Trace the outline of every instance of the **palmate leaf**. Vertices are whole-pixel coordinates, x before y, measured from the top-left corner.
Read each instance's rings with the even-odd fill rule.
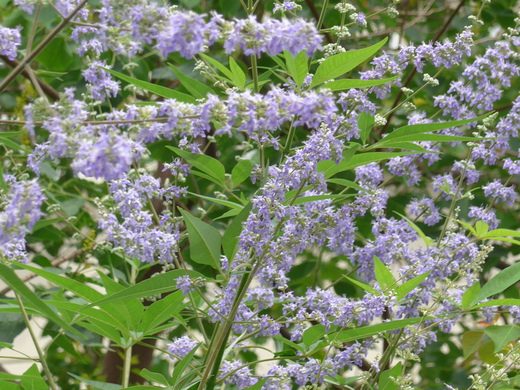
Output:
[[[25,283],[20,280],[13,270],[4,264],[0,262],[0,277],[9,287],[23,298],[28,306],[36,310],[44,317],[49,319],[66,330],[80,337],[84,337],[82,334],[68,324],[39,297],[25,285]]]

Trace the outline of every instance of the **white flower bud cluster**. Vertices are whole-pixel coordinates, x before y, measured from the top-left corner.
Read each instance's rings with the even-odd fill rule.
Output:
[[[356,7],[354,5],[344,2],[340,3],[338,3],[335,7],[335,9],[339,12],[343,14],[355,11],[356,9]]]
[[[423,80],[428,84],[434,86],[438,86],[439,84],[439,80],[431,76],[427,73],[424,73]]]
[[[387,122],[386,118],[379,114],[376,114],[374,118],[374,124],[377,126],[384,126]]]

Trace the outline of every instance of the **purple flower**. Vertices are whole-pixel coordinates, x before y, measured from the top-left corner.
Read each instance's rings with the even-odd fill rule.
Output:
[[[516,191],[514,186],[507,187],[502,184],[499,179],[495,179],[494,181],[482,187],[484,191],[485,196],[492,197],[504,202],[511,207],[515,201],[517,197]]]
[[[171,359],[182,359],[192,351],[198,344],[198,342],[194,340],[187,336],[182,336],[182,337],[172,339],[172,343],[168,344],[168,352],[174,356],[170,356]]]
[[[257,378],[252,376],[251,370],[241,362],[237,360],[233,360],[232,362],[224,361],[221,367],[221,375],[218,377],[221,378],[227,376],[224,382],[228,385],[232,385],[236,386],[237,390],[241,390],[246,389],[252,386],[258,382]]]
[[[21,42],[21,37],[20,33],[21,27],[13,29],[1,26],[0,27],[0,54],[6,56],[11,60],[15,60],[17,56],[17,49]]]
[[[25,237],[27,233],[31,232],[35,224],[43,215],[41,207],[45,197],[36,179],[17,181],[14,176],[8,175],[3,176],[10,191],[2,199],[4,204],[3,209],[0,213],[0,253],[8,259],[24,262],[28,261],[25,249]]]
[[[434,204],[433,200],[429,198],[424,198],[420,200],[418,199],[412,199],[409,205],[411,215],[415,217],[421,217],[426,225],[431,226],[435,225],[441,220],[441,216],[437,208]]]
[[[111,68],[111,66],[107,65],[105,61],[93,61],[88,68],[82,71],[82,73],[85,79],[90,85],[90,89],[93,98],[101,101],[105,101],[106,97],[116,97],[120,90],[120,83],[113,80],[110,74],[101,68]]]
[[[81,173],[87,177],[102,178],[109,180],[117,179],[123,177],[128,171],[134,159],[134,154],[132,150],[132,141],[121,135],[113,135],[107,133],[101,134],[98,139],[93,138],[84,140],[79,146],[71,166],[76,174]]]
[[[490,230],[497,229],[500,222],[496,216],[496,214],[494,210],[490,208],[489,209],[482,207],[470,206],[468,216],[471,218],[475,218],[488,224]]]

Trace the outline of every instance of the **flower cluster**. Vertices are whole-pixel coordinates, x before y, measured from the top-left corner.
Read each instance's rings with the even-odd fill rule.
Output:
[[[25,237],[27,233],[31,232],[35,224],[43,215],[41,207],[45,197],[36,179],[18,181],[14,176],[6,175],[5,179],[9,192],[1,197],[0,210],[0,255],[10,260],[15,260],[23,262],[28,262],[27,254],[25,250]]]
[[[238,46],[248,55],[259,55],[263,53],[275,55],[287,50],[295,55],[302,50],[311,55],[321,47],[322,39],[314,25],[301,19],[291,20],[279,20],[271,18],[259,23],[254,17],[227,21],[220,15],[213,13],[208,17],[191,11],[183,11],[140,0],[127,1],[115,0],[103,0],[99,12],[100,28],[97,29],[89,26],[76,26],[72,37],[79,43],[78,52],[82,55],[90,51],[99,56],[102,51],[113,50],[119,54],[132,56],[142,51],[145,45],[150,45],[165,58],[170,54],[176,52],[186,58],[192,58],[198,54],[204,52],[218,40],[223,40],[226,53],[234,52]]]
[[[13,60],[18,56],[17,49],[21,42],[21,37],[19,27],[14,29],[0,26],[0,55],[6,56],[9,60]]]
[[[136,258],[143,262],[154,263],[158,261],[165,263],[172,263],[175,257],[180,240],[179,223],[167,213],[163,213],[160,218],[149,210],[152,198],[170,200],[173,195],[174,188],[168,189],[161,188],[160,181],[146,173],[135,174],[110,182],[110,192],[116,205],[115,209],[111,211],[105,211],[99,221],[99,227],[106,230],[108,237],[108,241],[113,243],[117,247],[121,247],[127,256]],[[122,222],[118,219],[117,214],[121,216]]]
[[[168,344],[168,352],[174,356],[170,357],[173,359],[182,359],[192,351],[198,344],[198,342],[194,340],[187,336],[183,336],[179,338],[174,338],[171,343]]]

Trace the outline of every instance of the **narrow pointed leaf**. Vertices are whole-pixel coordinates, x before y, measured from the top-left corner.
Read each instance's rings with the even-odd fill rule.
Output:
[[[479,293],[473,300],[470,306],[474,305],[491,296],[502,292],[520,280],[520,262],[518,262],[513,265],[508,267],[500,272],[491,279],[484,285]]]
[[[333,91],[339,91],[346,90],[354,88],[365,88],[385,84],[394,80],[401,76],[394,76],[394,77],[382,79],[372,79],[368,80],[352,79],[342,79],[333,81],[329,83],[325,84],[320,88],[324,89],[329,89]]]
[[[240,67],[232,57],[229,57],[229,61],[230,69],[232,72],[233,77],[232,80],[235,84],[238,87],[242,89],[245,87],[246,81],[246,76],[242,69]]]
[[[425,273],[407,281],[397,288],[397,299],[398,301],[402,299],[414,289],[418,286],[428,277],[431,272],[432,271],[429,271]]]
[[[289,51],[284,51],[285,62],[288,70],[289,74],[299,88],[301,86],[307,75],[308,71],[308,58],[304,50],[298,53],[295,58]]]
[[[390,271],[384,263],[376,256],[374,256],[374,270],[377,281],[383,290],[387,290],[389,289],[396,290],[396,281],[394,277]]]
[[[239,239],[239,237],[243,229],[242,223],[246,220],[250,213],[252,208],[252,204],[248,203],[233,220],[227,229],[222,238],[222,245],[224,253],[230,262],[230,264],[234,256]]]
[[[136,79],[131,77],[107,68],[102,68],[116,77],[131,84],[150,92],[163,97],[171,99],[175,99],[181,102],[196,104],[196,99],[189,95],[175,91],[169,88],[158,85],[144,81]]]
[[[165,146],[171,150],[184,159],[189,163],[201,171],[212,177],[221,183],[224,183],[225,177],[225,169],[221,162],[212,157],[202,154],[198,154],[187,152],[171,146]]]
[[[181,83],[188,91],[191,95],[197,99],[201,99],[205,98],[209,94],[215,94],[212,88],[197,80],[187,76],[184,74],[177,68],[173,64],[167,63],[174,72]]]
[[[350,71],[370,58],[379,51],[380,48],[387,42],[388,38],[385,38],[380,42],[372,46],[362,49],[350,51],[332,56],[323,61],[317,69],[311,85],[313,87],[322,83],[340,76]]]

